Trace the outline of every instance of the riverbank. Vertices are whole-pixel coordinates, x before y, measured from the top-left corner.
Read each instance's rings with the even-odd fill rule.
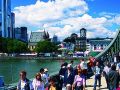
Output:
[[[36,57],[30,56],[26,56],[22,57],[24,56],[16,57],[6,56],[4,57],[0,57],[0,60],[8,60],[9,58],[9,60],[13,59],[16,60],[14,59],[21,60],[78,60],[82,58],[87,59],[87,57]]]

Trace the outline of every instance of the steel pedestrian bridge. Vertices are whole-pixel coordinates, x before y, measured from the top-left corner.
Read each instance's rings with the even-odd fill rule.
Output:
[[[104,61],[114,62],[114,57],[120,56],[120,29],[119,29],[116,34],[114,38],[111,42],[106,48],[105,50],[98,54],[95,58],[99,60]]]

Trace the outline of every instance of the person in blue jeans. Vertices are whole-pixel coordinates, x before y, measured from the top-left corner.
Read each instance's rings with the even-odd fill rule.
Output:
[[[99,85],[98,85],[100,89],[101,81],[101,75],[100,71],[101,71],[99,66],[99,62],[96,62],[96,66],[94,68],[95,79],[94,77],[95,80],[94,85],[94,90],[96,90],[97,82],[98,80],[99,84],[98,82]]]

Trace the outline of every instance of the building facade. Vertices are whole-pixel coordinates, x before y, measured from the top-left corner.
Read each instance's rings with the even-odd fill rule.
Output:
[[[97,52],[101,52],[102,51],[109,45],[113,38],[92,38],[90,39],[91,38],[87,39],[87,51]]]
[[[14,38],[15,38],[15,13],[12,12],[11,15],[11,37]]]
[[[71,35],[71,36],[65,39],[64,42],[68,43],[66,44],[67,48],[70,47],[71,47],[70,44],[74,44],[75,45],[71,45],[75,47],[74,48],[75,51],[83,52],[87,51],[85,52],[101,52],[102,51],[109,45],[113,38],[87,38],[86,35],[87,30],[83,28],[81,29],[80,30],[80,37],[76,36],[78,35],[74,33],[72,34]],[[75,43],[74,42],[75,39]]]
[[[81,28],[83,29],[80,29],[80,37],[77,38],[75,42],[75,46],[76,50],[82,51],[82,52],[86,51],[86,46],[87,42],[86,33],[87,30],[85,28]]]
[[[52,39],[52,42],[56,44],[58,42],[58,38],[55,34]]]
[[[28,47],[32,52],[34,50],[36,46],[39,41],[49,40],[49,33],[47,31],[47,33],[44,31],[40,31],[42,32],[31,32],[30,38],[28,43]]]
[[[8,38],[6,37],[12,38],[11,33],[12,32],[11,27],[11,0],[0,0],[0,37],[3,37]]]
[[[20,40],[24,42],[28,42],[28,36],[27,31],[27,27],[17,27],[17,29],[16,27],[14,31],[15,35],[14,34],[15,38],[16,39]]]

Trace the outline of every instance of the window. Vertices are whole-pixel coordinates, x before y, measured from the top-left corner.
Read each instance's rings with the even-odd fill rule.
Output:
[[[97,48],[95,44],[94,46],[94,50],[98,49]]]
[[[103,50],[103,45],[101,45],[101,50]]]

